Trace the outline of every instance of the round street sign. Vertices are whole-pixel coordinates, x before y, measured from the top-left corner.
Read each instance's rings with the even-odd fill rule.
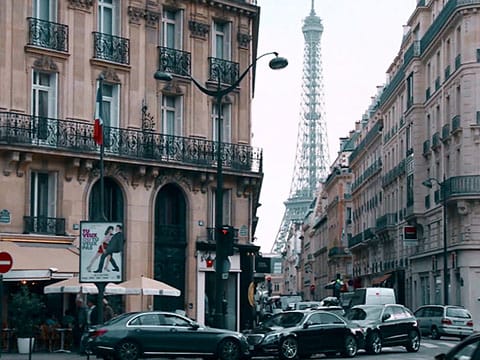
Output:
[[[8,252],[0,252],[0,274],[6,273],[7,272],[12,268],[13,264],[13,260],[11,256]]]

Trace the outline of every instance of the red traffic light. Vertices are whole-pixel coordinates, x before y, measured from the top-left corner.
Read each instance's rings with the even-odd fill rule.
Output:
[[[207,258],[206,261],[206,267],[208,268],[212,268],[214,263],[214,260],[210,258]]]

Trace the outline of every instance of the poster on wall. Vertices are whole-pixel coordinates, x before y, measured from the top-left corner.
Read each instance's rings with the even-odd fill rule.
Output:
[[[123,230],[123,224],[119,222],[96,222],[82,221],[80,224],[80,266],[79,273],[80,282],[122,282],[124,245],[125,240]]]

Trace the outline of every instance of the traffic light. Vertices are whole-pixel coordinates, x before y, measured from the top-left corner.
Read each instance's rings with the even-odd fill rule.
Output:
[[[230,256],[234,254],[233,246],[234,242],[235,234],[235,230],[233,226],[224,225],[219,229],[220,231],[220,240],[225,250],[225,255]]]

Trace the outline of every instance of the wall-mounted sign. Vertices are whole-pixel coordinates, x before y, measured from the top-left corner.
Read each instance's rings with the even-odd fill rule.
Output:
[[[410,244],[416,244],[418,239],[417,238],[417,230],[415,226],[404,226],[404,239],[405,243]]]
[[[10,224],[11,220],[11,216],[10,211],[6,209],[2,209],[1,211],[0,209],[0,223],[9,224]]]

